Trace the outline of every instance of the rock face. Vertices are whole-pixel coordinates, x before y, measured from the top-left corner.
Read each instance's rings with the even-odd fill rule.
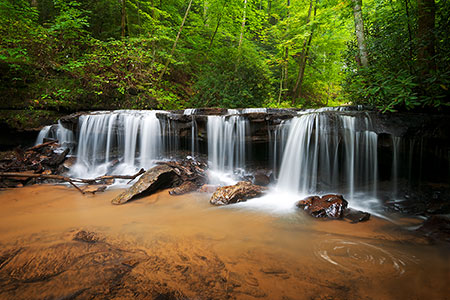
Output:
[[[327,217],[333,219],[338,219],[343,217],[345,209],[347,208],[348,202],[344,199],[342,195],[329,194],[321,197],[317,196],[311,196],[306,198],[302,200],[297,203],[297,207],[302,208],[308,213],[314,217],[319,218],[323,217]]]
[[[171,195],[182,195],[191,192],[196,191],[198,188],[197,184],[191,181],[186,181],[181,184],[181,185],[170,190],[169,193]]]
[[[257,197],[261,195],[267,188],[261,186],[255,185],[249,182],[241,181],[234,185],[221,187],[216,190],[213,194],[209,202],[214,205],[226,205],[241,202],[247,201],[248,199]]]
[[[144,173],[138,181],[131,187],[113,199],[111,203],[117,205],[125,203],[137,195],[144,193],[148,194],[157,190],[163,188],[171,187],[176,175],[173,168],[167,165],[159,165]]]

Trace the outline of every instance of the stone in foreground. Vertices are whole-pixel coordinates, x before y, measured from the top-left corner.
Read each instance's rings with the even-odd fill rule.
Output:
[[[210,199],[210,203],[214,205],[226,205],[241,202],[247,201],[249,199],[257,197],[262,195],[262,193],[268,188],[256,185],[249,182],[241,181],[234,185],[229,186],[219,187],[213,194]]]
[[[308,213],[312,216],[318,218],[324,218],[339,219],[344,216],[344,212],[348,205],[348,202],[344,199],[342,195],[329,194],[321,197],[317,196],[311,196],[306,198],[302,200],[297,203],[297,207],[302,208]]]
[[[346,208],[343,215],[343,218],[351,221],[351,223],[357,223],[367,221],[369,220],[371,215],[369,213],[357,210],[350,208]]]
[[[186,181],[181,184],[181,185],[170,190],[169,193],[171,195],[183,195],[197,190],[198,188],[198,187],[194,182],[190,181]]]
[[[154,167],[143,174],[135,184],[112,200],[112,204],[120,205],[125,203],[134,197],[141,194],[146,193],[146,194],[151,193],[159,189],[167,188],[172,186],[174,178],[176,175],[172,167],[165,165],[159,165]]]

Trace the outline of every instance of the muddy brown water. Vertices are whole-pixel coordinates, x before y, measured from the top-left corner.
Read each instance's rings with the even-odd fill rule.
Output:
[[[399,219],[394,223],[377,217],[359,225],[344,221],[317,221],[299,212],[275,215],[236,207],[212,207],[208,202],[210,194],[194,193],[182,196],[171,196],[165,191],[118,206],[111,205],[109,200],[122,191],[118,189],[95,195],[82,195],[72,188],[63,186],[38,185],[19,189],[0,191],[0,299],[431,299],[450,299],[450,270],[449,247],[430,243],[425,239],[404,228],[421,222],[415,219]]]

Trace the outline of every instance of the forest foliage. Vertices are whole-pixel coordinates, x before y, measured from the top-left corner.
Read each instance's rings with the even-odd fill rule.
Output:
[[[128,108],[133,109],[180,109],[190,107],[314,107],[349,103],[369,105],[384,111],[432,108],[437,109],[449,105],[450,71],[450,4],[444,0],[368,0],[363,2],[354,0],[0,0],[0,108],[61,111]],[[363,44],[355,36],[355,6],[362,3]],[[368,63],[361,63],[365,55]],[[360,51],[363,45],[365,54]]]

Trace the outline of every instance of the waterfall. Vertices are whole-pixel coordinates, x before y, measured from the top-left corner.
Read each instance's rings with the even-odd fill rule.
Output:
[[[71,171],[74,176],[81,177],[93,177],[112,172],[121,173],[131,173],[140,168],[147,168],[151,167],[155,159],[161,158],[162,153],[165,149],[161,133],[161,125],[155,111],[118,111],[111,113],[101,113],[88,115],[84,115],[79,118],[79,135],[77,153],[77,161]],[[111,168],[117,164],[113,171]]]
[[[393,148],[392,146],[393,151],[392,168],[391,174],[392,182],[393,195],[396,199],[398,192],[398,180],[399,160],[399,152],[400,138],[395,136],[392,136],[392,142]]]
[[[363,191],[371,196],[376,197],[378,179],[377,134],[371,130],[371,123],[368,116],[361,114],[356,116],[325,113],[321,112],[311,112],[292,119],[282,161],[277,186],[278,190],[304,194],[331,192],[345,192],[348,199],[353,199],[356,191]]]
[[[275,177],[279,170],[280,161],[285,147],[288,134],[288,130],[290,125],[290,120],[284,121],[280,124],[274,128],[268,128],[269,146],[269,159],[271,159],[271,164],[273,175],[274,173]]]
[[[207,123],[208,149],[208,159],[210,162],[210,168],[212,171],[224,173],[232,173],[240,169],[244,169],[246,160],[246,137],[248,130],[248,120],[238,115],[233,115],[231,116],[208,116]]]
[[[45,138],[54,139],[58,140],[59,144],[64,147],[68,147],[70,148],[72,143],[74,142],[74,136],[72,131],[68,129],[67,129],[62,125],[60,121],[59,120],[57,125],[55,125],[45,126],[39,133],[37,138],[35,142],[35,145],[42,144]]]
[[[58,139],[61,145],[70,147],[77,159],[68,174],[73,177],[87,178],[108,174],[134,174],[139,168],[150,169],[156,160],[208,154],[210,182],[214,184],[230,184],[243,178],[249,179],[252,171],[272,173],[275,180],[273,190],[277,195],[273,200],[273,204],[289,207],[302,195],[342,193],[356,208],[355,204],[374,202],[387,197],[400,197],[398,183],[408,182],[405,186],[412,190],[420,186],[424,179],[440,180],[443,175],[433,170],[448,162],[448,149],[437,148],[432,154],[425,140],[419,136],[406,139],[386,132],[380,124],[372,124],[370,114],[358,107],[356,111],[349,108],[328,108],[300,111],[267,109],[229,109],[226,115],[216,115],[202,114],[203,110],[188,109],[177,114],[163,111],[139,111],[127,110],[107,112],[98,112],[79,116],[76,133],[64,127],[62,123],[44,127],[37,138],[36,143],[41,143],[45,138]],[[247,115],[247,113],[267,113],[264,118]],[[431,162],[427,157],[431,155],[437,159]],[[217,112],[222,114],[224,109]]]
[[[190,108],[192,109],[185,109],[183,113],[185,115],[194,115],[196,113],[196,109]]]
[[[52,126],[48,125],[50,126],[46,126],[41,129],[35,142],[35,146],[36,145],[42,144],[44,139],[49,137],[49,133],[51,129]]]

